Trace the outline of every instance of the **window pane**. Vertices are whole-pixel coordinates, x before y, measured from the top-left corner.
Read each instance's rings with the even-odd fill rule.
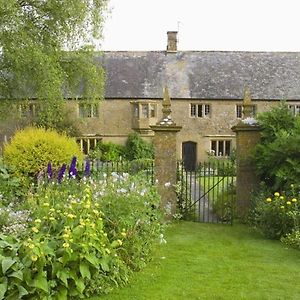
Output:
[[[150,104],[150,116],[151,118],[155,118],[156,116],[156,105],[152,104]]]
[[[195,104],[191,104],[191,108],[190,106],[191,110],[190,112],[191,116],[192,117],[196,117],[196,105]]]
[[[217,142],[215,141],[211,141],[211,155],[216,155],[217,151]]]
[[[142,107],[142,117],[144,118],[148,118],[148,105],[147,104],[143,104]]]
[[[206,105],[204,106],[205,108],[205,113],[204,111],[206,117],[207,116],[208,116],[210,112],[210,105]]]
[[[226,156],[230,156],[231,150],[231,141],[225,141],[225,154]]]
[[[224,154],[224,141],[219,141],[218,144],[219,148],[218,146],[218,156],[223,156]]]
[[[198,105],[198,117],[203,117],[203,109],[202,105]]]
[[[242,105],[236,105],[236,117],[238,118],[242,118]]]

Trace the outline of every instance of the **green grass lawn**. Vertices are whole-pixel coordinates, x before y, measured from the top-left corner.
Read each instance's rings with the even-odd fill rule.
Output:
[[[110,300],[120,299],[125,300],[151,300],[159,299],[163,300],[190,299],[273,299],[300,299],[300,251],[288,249],[278,241],[267,240],[243,225],[235,225],[205,224],[189,222],[181,222],[168,227],[166,234],[167,244],[161,246],[157,249],[154,260],[141,272],[134,274],[129,285],[119,289],[106,296],[102,296],[101,299]],[[96,296],[93,300],[101,298]]]

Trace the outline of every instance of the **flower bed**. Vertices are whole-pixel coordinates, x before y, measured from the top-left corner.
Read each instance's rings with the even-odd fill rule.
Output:
[[[109,177],[104,173],[95,178],[90,177],[79,180],[75,177],[74,172],[67,178],[51,179],[41,182],[34,192],[28,194],[25,201],[17,206],[2,207],[0,213],[7,215],[5,221],[0,226],[0,270],[0,299],[32,298],[37,299],[75,299],[86,298],[95,294],[107,293],[113,288],[127,283],[131,272],[142,268],[151,257],[151,251],[154,243],[159,241],[162,231],[161,220],[162,216],[158,208],[159,198],[155,188],[147,183],[142,176],[131,177],[127,173],[119,174],[113,173]],[[18,226],[13,227],[12,216],[18,212],[24,218],[17,220]]]

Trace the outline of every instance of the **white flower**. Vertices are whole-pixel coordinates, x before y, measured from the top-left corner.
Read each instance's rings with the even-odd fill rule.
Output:
[[[256,120],[252,117],[248,117],[244,119],[241,121],[245,124],[250,125],[256,125],[257,124],[257,120]]]
[[[163,185],[166,187],[170,187],[171,185],[171,183],[169,182],[167,182]]]
[[[159,237],[160,241],[160,244],[165,244],[168,242],[164,239],[164,235],[162,234],[161,233]]]

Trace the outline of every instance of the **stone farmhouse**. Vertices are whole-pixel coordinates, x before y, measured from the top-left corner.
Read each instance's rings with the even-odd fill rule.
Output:
[[[83,121],[81,127],[82,136],[78,137],[78,142],[86,154],[100,141],[124,144],[129,133],[137,130],[146,140],[151,140],[154,134],[150,127],[160,121],[162,114],[163,89],[167,86],[172,102],[172,117],[176,124],[182,126],[182,130],[177,134],[177,147],[178,159],[188,159],[190,163],[207,159],[209,154],[220,157],[229,156],[235,147],[235,134],[231,129],[243,116],[242,105],[245,95],[252,98],[253,110],[253,115],[265,111],[278,104],[280,100],[286,100],[295,114],[300,113],[300,52],[250,52],[216,51],[178,51],[177,46],[177,32],[172,31],[167,33],[167,46],[165,51],[148,51],[142,52],[130,51],[108,51],[96,57],[96,61],[104,66],[106,73],[106,83],[105,100],[97,104],[88,104],[81,99],[67,101],[74,109],[74,114]]]

